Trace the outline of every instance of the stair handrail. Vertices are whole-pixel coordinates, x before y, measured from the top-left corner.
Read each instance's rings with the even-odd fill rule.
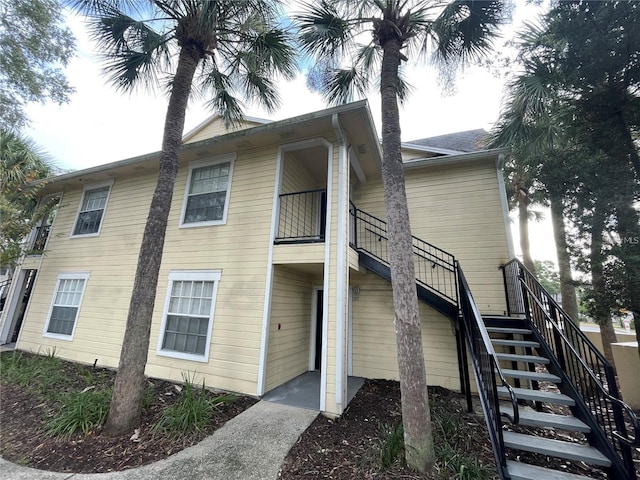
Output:
[[[416,280],[420,285],[437,294],[454,304],[458,305],[458,290],[456,274],[456,261],[454,256],[448,252],[432,244],[412,235],[412,247],[414,258],[418,258],[418,267],[416,271]],[[388,258],[385,254],[386,250],[386,244],[383,249],[364,244],[362,237],[364,232],[376,238],[377,242],[388,241],[387,235],[387,223],[383,220],[360,209],[351,202],[350,211],[353,222],[350,243],[359,250],[363,251],[384,263],[389,264]],[[432,268],[427,276],[427,267],[422,268],[422,263],[427,262]],[[450,279],[440,278],[439,272],[436,267],[445,273]],[[358,226],[360,222],[363,226],[363,232],[359,232]],[[429,277],[433,281],[428,281],[425,277]]]
[[[585,415],[590,415],[592,426],[600,432],[593,440],[599,442],[600,447],[610,452],[610,459],[614,462],[615,468],[626,472],[629,478],[636,478],[633,458],[632,447],[640,445],[640,423],[635,413],[620,397],[613,368],[606,358],[584,334],[570,317],[535,277],[517,258],[507,265],[515,263],[519,272],[516,277],[522,297],[525,314],[543,345],[554,358],[558,365],[560,375],[581,404]],[[625,418],[632,427],[633,436],[626,431]],[[603,373],[606,380],[606,386],[601,379]],[[599,373],[593,370],[597,367]]]
[[[590,366],[585,361],[569,339],[564,333],[560,327],[552,317],[544,311],[544,306],[541,301],[537,298],[531,288],[526,283],[522,285],[529,293],[540,309],[546,316],[546,322],[551,323],[555,331],[554,334],[559,336],[562,339],[564,348],[573,353],[573,357],[580,363],[582,370],[586,372],[602,393],[606,399],[626,410],[629,415],[629,420],[634,428],[634,437],[627,437],[621,434],[617,430],[612,432],[618,439],[631,447],[640,446],[640,423],[632,408],[619,398],[611,394],[608,388],[604,385]],[[607,367],[612,368],[608,361],[603,357]]]
[[[460,326],[468,348],[471,353],[471,361],[474,372],[480,400],[484,414],[497,465],[499,465],[501,478],[508,478],[506,452],[503,438],[501,417],[506,417],[514,425],[519,423],[519,410],[517,397],[513,389],[504,377],[491,340],[460,265],[456,261],[456,270],[458,279],[461,314]],[[507,391],[513,408],[513,415],[500,412],[500,403],[497,391],[497,378]]]

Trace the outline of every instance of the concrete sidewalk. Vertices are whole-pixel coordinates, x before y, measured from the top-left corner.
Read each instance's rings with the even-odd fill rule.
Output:
[[[0,480],[155,480],[161,478],[176,480],[275,480],[280,467],[288,452],[304,431],[318,415],[318,411],[261,401],[228,422],[221,428],[195,446],[186,449],[166,459],[144,466],[124,471],[99,474],[79,474],[50,472],[22,467],[0,459]]]

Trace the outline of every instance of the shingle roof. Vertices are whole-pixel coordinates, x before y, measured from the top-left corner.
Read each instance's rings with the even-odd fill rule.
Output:
[[[439,148],[464,152],[474,152],[486,148],[486,137],[489,133],[483,129],[476,129],[466,131],[453,133],[437,136],[420,139],[408,142],[407,143],[430,147]]]

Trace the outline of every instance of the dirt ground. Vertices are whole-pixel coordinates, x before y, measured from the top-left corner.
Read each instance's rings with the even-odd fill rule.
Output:
[[[381,446],[390,428],[401,423],[400,393],[397,381],[367,380],[342,416],[334,421],[319,415],[288,454],[280,473],[282,480],[315,479],[423,479],[478,478],[470,475],[453,476],[450,463],[457,457],[465,457],[484,469],[484,478],[497,479],[493,455],[482,415],[466,412],[464,398],[459,394],[438,387],[429,389],[436,444],[441,447],[445,440],[456,445],[449,457],[439,461],[430,475],[421,475],[397,462],[386,468],[380,466]],[[64,472],[91,473],[125,470],[160,460],[196,443],[257,401],[249,397],[242,397],[222,409],[216,419],[204,429],[184,437],[154,434],[151,428],[158,420],[163,409],[177,401],[179,394],[175,383],[149,379],[150,394],[137,438],[133,439],[128,435],[111,439],[97,429],[86,435],[75,435],[69,438],[50,438],[45,435],[45,424],[59,406],[31,388],[7,383],[3,380],[0,384],[0,455],[11,462],[40,469]],[[518,459],[539,465],[550,466],[599,479],[607,478],[601,471],[523,452]],[[65,388],[69,390],[86,388],[86,383],[76,364],[63,361],[66,377],[72,380]],[[98,368],[94,376],[103,388],[112,384],[115,372]],[[564,433],[546,429],[542,433],[547,437],[567,439]],[[453,419],[456,423],[455,431],[445,428]]]

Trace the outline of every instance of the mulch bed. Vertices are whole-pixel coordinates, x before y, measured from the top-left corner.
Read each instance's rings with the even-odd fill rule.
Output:
[[[57,406],[40,393],[28,387],[17,386],[4,381],[0,382],[0,456],[14,463],[39,469],[62,472],[89,473],[109,472],[129,469],[157,461],[197,443],[256,402],[256,399],[241,396],[233,402],[223,406],[213,421],[204,429],[182,437],[151,432],[152,426],[157,423],[163,410],[178,400],[179,392],[174,383],[149,378],[149,386],[153,394],[148,396],[148,406],[144,407],[138,438],[132,440],[132,434],[109,438],[98,430],[91,431],[88,435],[77,434],[67,438],[50,438],[45,435],[45,423],[55,412]],[[65,391],[80,391],[88,386],[85,379],[79,372],[84,368],[92,370],[95,388],[107,388],[112,385],[116,374],[112,370],[79,366],[75,363],[61,361],[68,382]],[[212,398],[219,393],[207,392]]]

